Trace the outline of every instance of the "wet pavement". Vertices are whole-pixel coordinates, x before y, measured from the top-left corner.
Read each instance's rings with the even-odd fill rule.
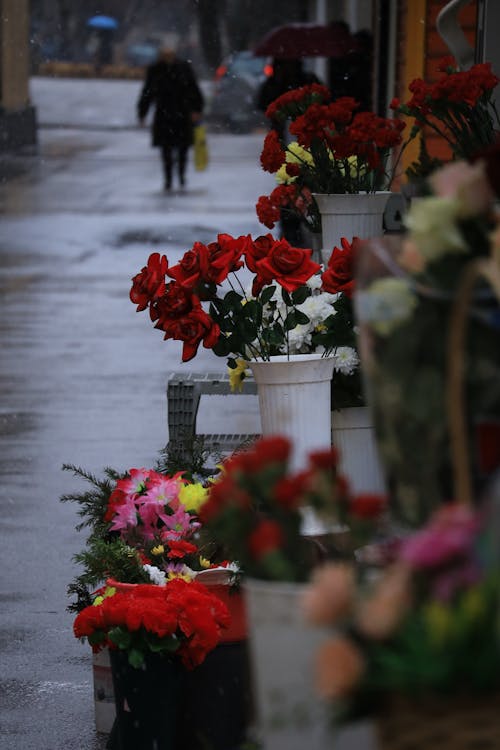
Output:
[[[168,440],[166,386],[169,374],[180,371],[223,372],[226,364],[203,348],[191,363],[182,364],[180,346],[175,342],[164,342],[145,314],[137,314],[128,297],[131,276],[138,272],[152,251],[165,252],[173,263],[197,240],[212,241],[218,232],[259,234],[266,230],[257,221],[254,208],[257,197],[272,190],[274,180],[258,166],[263,133],[240,136],[209,134],[210,164],[206,172],[196,173],[190,164],[186,191],[164,195],[158,154],[149,147],[149,133],[134,126],[138,82],[32,79],[31,90],[40,125],[38,149],[14,155],[0,155],[0,291],[2,303],[0,321],[0,531],[1,537],[0,596],[0,747],[4,750],[104,750],[106,736],[95,732],[90,648],[73,638],[66,587],[77,572],[71,558],[84,547],[84,534],[75,532],[76,508],[60,502],[60,495],[87,487],[60,468],[70,462],[101,476],[105,465],[120,470],[153,464]],[[201,398],[198,430],[213,433],[254,433],[260,430],[255,396]],[[364,735],[334,745],[339,750],[368,750]]]
[[[0,158],[0,290],[3,310],[0,319],[0,504],[1,564],[0,571],[0,746],[5,750],[102,750],[105,741],[94,729],[90,649],[73,638],[66,587],[76,573],[71,556],[82,549],[85,535],[75,532],[76,508],[59,500],[62,494],[84,488],[60,467],[71,462],[100,475],[105,465],[118,469],[152,465],[168,440],[166,382],[171,371],[224,371],[224,362],[205,350],[190,364],[180,364],[180,347],[174,342],[165,343],[144,314],[138,315],[128,299],[130,280],[155,249],[166,253],[173,262],[197,240],[212,241],[218,232],[261,234],[254,208],[257,197],[271,188],[271,177],[261,171],[258,160],[263,134],[209,136],[210,166],[206,172],[196,173],[190,164],[186,191],[164,195],[158,154],[149,146],[149,132],[135,128],[133,117],[138,82],[79,81],[73,88],[68,81],[33,79],[32,94],[40,124],[38,150]],[[199,429],[211,432],[258,432],[256,397],[212,397],[200,406]]]

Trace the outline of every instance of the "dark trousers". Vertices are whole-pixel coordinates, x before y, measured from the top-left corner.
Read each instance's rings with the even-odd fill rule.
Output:
[[[164,172],[165,187],[169,189],[172,185],[172,173],[174,161],[177,161],[177,166],[179,182],[181,186],[184,185],[185,179],[185,172],[187,161],[188,146],[177,146],[165,145],[161,147],[161,153]]]

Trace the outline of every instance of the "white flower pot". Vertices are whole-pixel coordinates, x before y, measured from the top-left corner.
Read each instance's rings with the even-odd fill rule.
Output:
[[[350,243],[355,236],[364,239],[381,235],[383,231],[383,216],[391,191],[379,191],[374,193],[342,194],[313,194],[321,214],[322,236],[322,253],[323,263],[327,263],[334,246],[341,246],[341,238],[345,237]]]
[[[307,625],[302,618],[299,602],[299,598],[306,584],[271,582],[252,579],[247,579],[244,584],[249,624],[249,636],[252,682],[257,715],[257,732],[265,750],[329,750],[333,745],[329,723],[331,719],[331,706],[319,699],[314,689],[314,663],[319,645],[331,635],[325,630]]]
[[[289,360],[286,355],[271,357],[271,361],[251,361],[249,365],[253,373],[257,385],[262,434],[266,436],[273,435],[281,435],[287,437],[292,441],[293,449],[290,465],[293,471],[303,469],[307,463],[307,456],[311,451],[330,448],[331,444],[331,381],[335,359],[328,357],[323,357],[319,354],[291,355]]]
[[[332,412],[332,443],[340,452],[340,470],[348,480],[351,490],[356,493],[386,493],[386,487],[383,469],[379,456],[370,407],[351,407]]]

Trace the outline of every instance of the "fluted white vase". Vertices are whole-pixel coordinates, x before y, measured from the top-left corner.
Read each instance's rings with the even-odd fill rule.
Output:
[[[340,246],[341,238],[345,237],[350,243],[355,236],[364,239],[379,236],[383,233],[383,216],[388,200],[391,195],[391,191],[378,191],[373,193],[335,194],[313,194],[321,216],[322,238],[322,257],[323,263],[327,263],[334,246]]]

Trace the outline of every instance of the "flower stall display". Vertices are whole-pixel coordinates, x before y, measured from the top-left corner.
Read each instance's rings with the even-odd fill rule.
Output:
[[[153,252],[144,268],[134,277],[130,297],[140,311],[148,309],[151,319],[166,338],[183,341],[182,361],[188,361],[195,356],[200,344],[227,359],[235,381],[244,374],[247,361],[258,383],[263,434],[285,433],[294,440],[297,465],[305,461],[305,449],[330,445],[330,394],[332,389],[335,408],[337,385],[339,406],[347,388],[358,399],[361,392],[350,295],[339,287],[337,254],[350,254],[347,248],[335,250],[329,267],[321,274],[321,266],[311,260],[311,249],[293,248],[286,240],[275,240],[270,234],[253,239],[248,235],[235,238],[226,234],[219,234],[216,241],[206,245],[197,241],[175,266],[170,266],[166,257]],[[273,397],[263,402],[267,375],[260,376],[261,371],[278,373],[285,362],[285,380],[271,382]],[[286,400],[286,410],[279,405],[272,412],[277,397]],[[293,372],[296,368],[301,372],[296,390]]]
[[[224,546],[225,554],[236,557],[241,565],[248,612],[251,662],[257,714],[257,732],[267,750],[298,750],[306,744],[312,750],[321,750],[331,744],[329,707],[313,695],[313,654],[327,635],[306,625],[300,612],[299,600],[312,570],[332,555],[352,558],[356,546],[363,545],[382,524],[385,497],[370,495],[350,495],[345,481],[338,471],[338,458],[334,449],[311,454],[305,471],[294,472],[290,464],[290,442],[281,436],[261,438],[250,449],[236,453],[224,463],[221,475],[210,487],[207,501],[200,511],[202,523]],[[304,537],[302,520],[311,507],[332,533],[318,537]]]
[[[279,210],[283,208],[293,210],[315,230],[321,227],[323,239],[323,254],[326,262],[330,248],[340,243],[341,236],[351,241],[355,235],[363,238],[381,234],[382,220],[394,169],[389,162],[391,151],[402,143],[402,132],[405,126],[401,119],[381,117],[372,112],[359,111],[359,104],[353,97],[342,97],[333,101],[327,88],[317,84],[312,84],[285,93],[269,105],[266,114],[272,121],[289,122],[290,137],[297,139],[288,143],[274,130],[270,130],[265,139],[261,159],[263,169],[275,174],[279,184],[269,197],[261,196],[256,207],[259,220],[271,229],[279,217]]]
[[[414,79],[409,86],[411,96],[405,103],[395,98],[391,103],[391,107],[397,115],[413,119],[412,136],[421,135],[424,129],[433,133],[448,144],[452,158],[456,160],[470,159],[494,143],[500,129],[500,120],[493,96],[500,79],[493,72],[489,62],[474,65],[467,70],[459,70],[453,58],[443,58],[439,66],[439,76],[432,82],[426,82],[420,78]],[[418,162],[410,168],[410,176],[424,176],[436,166],[436,161],[428,158]]]
[[[78,595],[70,609],[77,612],[77,627],[95,617],[109,610],[125,619],[120,625],[114,622],[110,639],[100,631],[90,639],[97,639],[93,657],[96,723],[97,730],[110,734],[110,749],[149,748],[155,733],[174,742],[167,728],[155,721],[142,746],[136,730],[129,731],[128,723],[133,719],[123,707],[132,704],[127,691],[138,688],[133,703],[142,715],[149,705],[162,707],[160,714],[177,726],[177,742],[191,750],[201,750],[208,741],[222,750],[229,750],[244,740],[249,722],[250,691],[245,603],[239,585],[239,566],[221,558],[218,544],[200,527],[199,510],[206,498],[207,490],[201,483],[184,479],[183,472],[164,473],[158,469],[129,469],[124,475],[107,468],[104,480],[74,466],[68,465],[67,469],[91,483],[91,490],[64,496],[62,500],[78,502],[82,522],[77,528],[91,528],[85,549],[73,557],[84,569],[69,587],[69,593]],[[217,645],[211,637],[208,658],[202,649],[194,671],[179,666],[178,661],[185,662],[196,643],[195,622],[190,634],[187,629],[184,648],[175,630],[165,632],[165,639],[159,641],[155,630],[169,611],[164,600],[168,592],[178,591],[189,601],[190,613],[205,617],[203,606],[215,598],[224,611],[224,628],[218,632]],[[127,629],[139,610],[149,612],[148,619],[129,633]],[[171,663],[171,648],[181,659]],[[190,697],[203,695],[204,699],[193,703]],[[193,584],[193,588],[179,587],[178,582]],[[118,639],[121,645],[118,650],[112,639]],[[179,602],[179,598],[171,597],[170,603]],[[170,713],[164,713],[168,703],[171,707]],[[210,615],[206,623],[203,627],[210,627]],[[175,695],[168,697],[170,687]],[[111,594],[114,602],[106,602]]]
[[[500,646],[498,623],[500,598],[498,556],[498,508],[485,502],[478,511],[462,503],[448,503],[434,512],[425,526],[393,543],[390,563],[374,574],[373,568],[333,562],[317,570],[302,598],[302,607],[307,621],[322,628],[330,628],[330,636],[317,651],[316,686],[317,694],[330,701],[338,726],[349,720],[368,716],[375,720],[380,750],[401,750],[407,747],[430,748],[438,745],[446,750],[463,750],[479,746],[489,750],[499,746]]]
[[[182,687],[183,673],[178,664],[189,670],[201,664],[209,652],[216,647],[230,618],[228,610],[218,597],[212,594],[202,585],[177,578],[165,585],[139,584],[120,590],[109,586],[100,591],[92,604],[79,612],[74,623],[75,637],[86,638],[94,650],[98,651],[106,646],[110,651],[117,718],[113,730],[112,746],[124,750],[153,750],[159,747],[174,750],[178,747],[178,735],[182,733],[179,716],[182,705]]]
[[[447,416],[447,392],[449,385],[447,354],[451,315],[463,273],[474,260],[498,257],[498,213],[495,209],[495,161],[493,157],[489,162],[480,160],[472,165],[458,160],[433,173],[427,182],[431,194],[412,203],[405,220],[407,231],[401,238],[381,238],[367,242],[361,252],[356,303],[360,332],[360,351],[367,384],[367,397],[373,410],[380,452],[388,478],[393,514],[405,524],[421,525],[435,508],[453,496],[449,424]],[[498,445],[498,427],[500,415],[499,303],[487,283],[478,283],[467,318],[468,332],[464,363],[467,424],[471,437],[468,460],[473,470],[475,490],[480,490],[493,470],[499,466]]]

